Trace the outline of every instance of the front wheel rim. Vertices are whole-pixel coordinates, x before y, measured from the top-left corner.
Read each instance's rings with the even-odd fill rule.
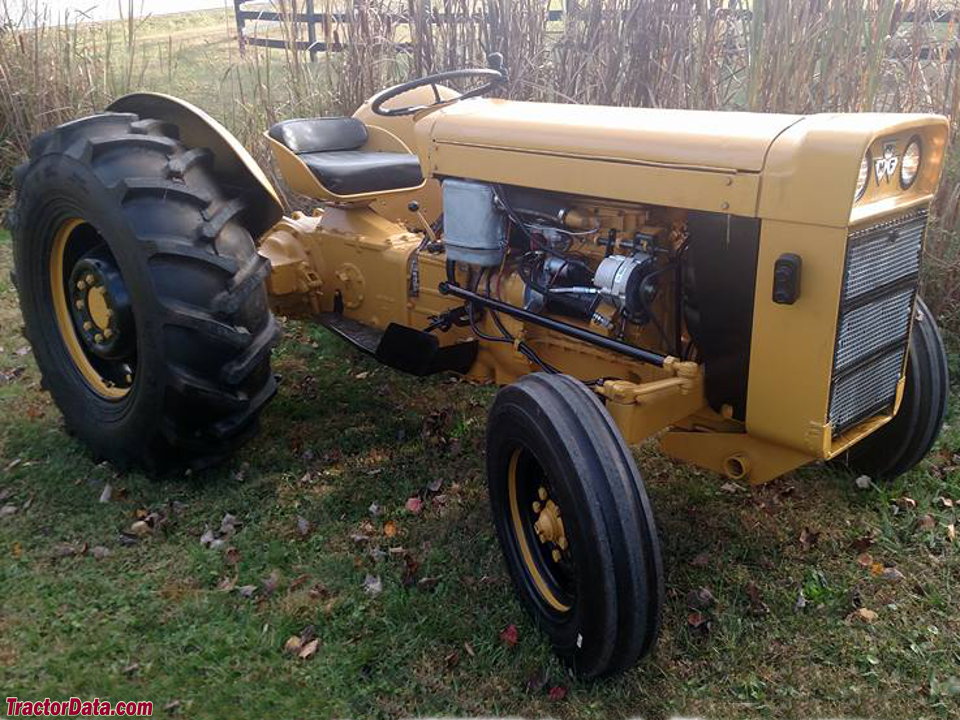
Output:
[[[538,598],[551,614],[564,615],[572,610],[575,597],[575,579],[576,571],[571,554],[569,528],[564,524],[563,513],[548,477],[535,457],[526,448],[518,447],[511,453],[507,473],[508,499],[510,518],[510,531],[524,571],[531,582]]]
[[[119,401],[128,395],[134,382],[136,371],[136,333],[129,293],[115,260],[105,240],[91,224],[81,218],[74,217],[63,221],[55,231],[49,259],[49,277],[53,307],[58,333],[71,363],[91,390],[104,400]]]

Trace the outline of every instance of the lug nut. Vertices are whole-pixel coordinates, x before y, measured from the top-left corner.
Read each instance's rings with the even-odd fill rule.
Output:
[[[103,330],[103,337],[107,338],[108,339],[112,337],[114,332],[110,329],[108,328]]]
[[[75,305],[77,309],[81,309],[85,306],[84,300],[80,299],[76,300]]]
[[[94,337],[95,342],[99,343],[103,342],[104,338],[103,334],[99,333],[96,333]]]
[[[83,328],[85,331],[89,331],[93,329],[93,323],[89,321],[85,321],[83,324]]]
[[[538,490],[538,495],[540,499],[541,500],[545,500],[548,498],[548,494],[545,488],[541,486]]]
[[[568,542],[565,537],[566,536],[562,536],[558,541],[558,544],[561,550],[566,550],[568,547]]]
[[[83,280],[79,280],[76,284],[77,289],[79,290],[83,290],[86,288],[86,284]]]
[[[537,513],[541,511],[542,507],[541,503],[538,501],[534,501],[532,504],[533,511]]]
[[[87,284],[92,286],[95,284],[96,280],[95,276],[92,274],[87,274],[84,279]]]

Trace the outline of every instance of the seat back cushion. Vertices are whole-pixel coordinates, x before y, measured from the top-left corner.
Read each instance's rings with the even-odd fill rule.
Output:
[[[335,151],[355,150],[366,142],[368,136],[366,127],[360,120],[350,117],[337,117],[331,118],[293,119],[277,123],[269,129],[269,136],[284,145],[296,154]]]

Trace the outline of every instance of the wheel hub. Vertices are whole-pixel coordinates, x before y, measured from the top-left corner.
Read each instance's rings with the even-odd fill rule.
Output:
[[[69,284],[72,315],[77,333],[87,350],[96,356],[105,359],[119,359],[129,354],[134,340],[132,314],[130,299],[126,286],[112,259],[102,254],[90,253],[77,261],[71,273]]]
[[[538,491],[539,500],[533,502],[533,509],[537,516],[534,526],[539,541],[543,544],[553,546],[551,553],[552,559],[558,563],[568,545],[559,506],[550,498],[547,489],[541,486]]]

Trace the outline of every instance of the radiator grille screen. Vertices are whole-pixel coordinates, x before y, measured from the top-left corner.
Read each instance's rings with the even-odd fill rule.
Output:
[[[889,408],[893,402],[903,366],[917,285],[927,212],[923,210],[850,233],[848,241],[831,388],[829,418],[835,435],[868,417]]]

